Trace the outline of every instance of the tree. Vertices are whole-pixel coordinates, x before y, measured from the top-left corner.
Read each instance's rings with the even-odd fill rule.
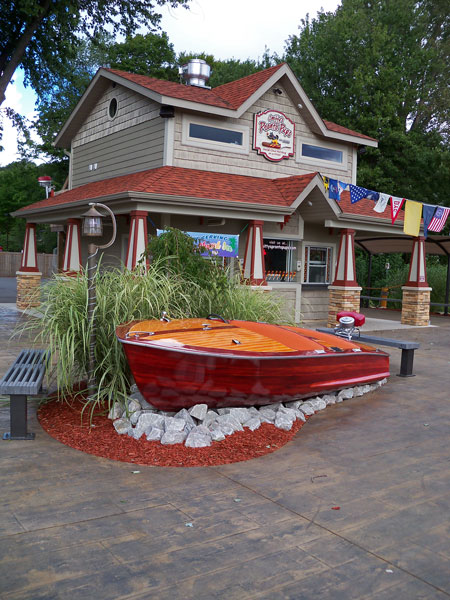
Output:
[[[322,117],[377,138],[379,142],[379,149],[369,148],[360,159],[357,183],[383,191],[436,203],[448,203],[446,190],[450,182],[449,124],[450,120],[448,77],[449,73],[449,17],[446,3],[442,0],[344,0],[335,12],[321,12],[315,20],[306,19],[302,21],[299,34],[290,36],[287,42],[285,58],[291,66]]]

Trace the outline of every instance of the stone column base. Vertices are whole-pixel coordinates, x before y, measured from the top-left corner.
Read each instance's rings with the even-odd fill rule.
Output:
[[[17,293],[16,304],[17,308],[24,310],[28,308],[40,306],[40,286],[42,274],[41,272],[22,272],[16,272],[17,280]]]
[[[402,306],[401,323],[404,324],[418,326],[428,326],[430,319],[430,295],[432,288],[426,287],[418,287],[402,286]]]
[[[337,313],[341,311],[350,311],[359,312],[360,308],[360,293],[363,288],[359,287],[329,286],[329,310],[327,326],[330,327],[335,327],[337,322]]]

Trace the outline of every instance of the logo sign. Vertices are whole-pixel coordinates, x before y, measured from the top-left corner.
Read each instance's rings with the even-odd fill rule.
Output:
[[[184,233],[194,239],[197,245],[202,251],[202,256],[234,257],[238,257],[239,235],[235,235],[215,233],[185,232]],[[162,235],[166,231],[157,229],[157,234],[158,236]]]
[[[285,158],[288,158],[294,155],[295,124],[285,115],[278,111],[270,110],[255,114],[255,118],[253,148],[269,160],[274,161],[280,161]]]

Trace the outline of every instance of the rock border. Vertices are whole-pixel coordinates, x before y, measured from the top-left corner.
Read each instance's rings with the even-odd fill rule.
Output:
[[[330,393],[306,399],[301,399],[285,403],[279,402],[259,407],[236,407],[211,409],[205,404],[197,404],[188,409],[184,408],[177,412],[161,411],[147,402],[134,384],[126,401],[126,409],[120,401],[114,403],[108,415],[112,421],[117,434],[128,435],[139,441],[143,436],[149,441],[158,441],[163,445],[171,445],[181,443],[190,448],[202,448],[223,440],[237,431],[243,431],[245,427],[254,432],[263,423],[269,423],[282,430],[290,431],[297,418],[305,422],[307,417],[329,406],[351,398],[358,397],[375,390],[386,383],[387,378],[372,384],[343,389],[335,393]]]

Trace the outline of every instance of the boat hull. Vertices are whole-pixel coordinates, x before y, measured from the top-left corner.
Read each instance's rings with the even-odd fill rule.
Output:
[[[232,354],[227,355],[216,349],[207,351],[183,347],[169,348],[138,341],[126,340],[119,338],[122,343],[136,384],[146,400],[161,410],[174,411],[205,402],[210,408],[253,406],[265,405],[279,401],[286,402],[358,385],[372,383],[389,376],[389,357],[385,352],[365,347],[364,351],[345,351],[319,354],[297,353],[273,355],[250,353],[237,356]]]

